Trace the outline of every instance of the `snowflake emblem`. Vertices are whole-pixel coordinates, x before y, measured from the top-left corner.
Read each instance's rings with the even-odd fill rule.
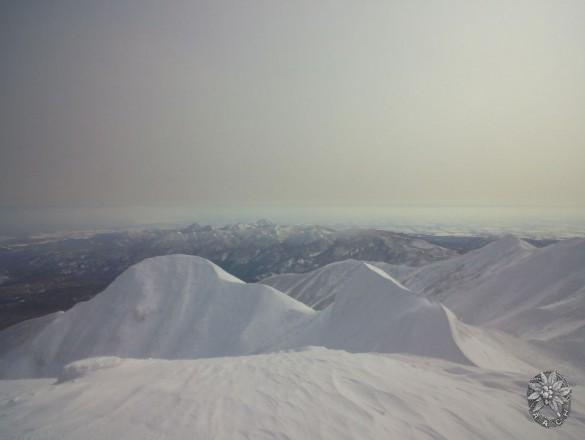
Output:
[[[556,371],[545,371],[534,377],[528,384],[527,396],[530,414],[535,421],[545,427],[560,426],[568,416],[570,408],[571,389],[568,384],[565,378]]]

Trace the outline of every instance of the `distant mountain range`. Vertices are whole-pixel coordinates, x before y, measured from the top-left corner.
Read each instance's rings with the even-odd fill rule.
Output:
[[[107,286],[128,267],[146,258],[171,254],[197,255],[208,259],[246,282],[256,282],[272,275],[284,273],[302,273],[314,270],[333,262],[350,259],[390,263],[396,265],[419,266],[451,257],[488,244],[494,237],[418,236],[381,230],[358,228],[341,230],[317,225],[277,225],[265,219],[254,223],[217,226],[193,224],[185,228],[167,229],[128,230],[87,234],[77,233],[33,236],[28,238],[5,240],[0,243],[0,329],[24,320],[60,310],[66,310],[78,302],[88,300]]]
[[[315,225],[284,226],[261,220],[255,223],[220,226],[203,226],[196,223],[181,229],[130,230],[117,232],[99,233],[87,236],[44,236],[18,240],[5,240],[0,246],[0,328],[34,317],[60,310],[66,310],[79,301],[87,300],[102,290],[131,265],[150,257],[172,254],[182,254],[202,256],[247,282],[255,282],[274,274],[307,272],[333,262],[351,258],[417,266],[455,256],[457,251],[414,236],[373,229],[347,229],[341,230]]]

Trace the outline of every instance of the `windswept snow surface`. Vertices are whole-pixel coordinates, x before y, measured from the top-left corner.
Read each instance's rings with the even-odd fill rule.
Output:
[[[68,368],[77,373],[56,383],[48,380],[10,381],[0,387],[0,421],[3,440],[34,440],[175,439],[228,440],[251,439],[329,439],[333,440],[396,439],[484,439],[583,440],[585,403],[580,388],[574,390],[573,415],[560,429],[546,430],[530,420],[525,405],[526,378],[521,375],[482,370],[433,359],[399,355],[357,354],[314,347],[309,349],[253,356],[192,360],[118,360],[104,367],[104,359],[81,361]]]
[[[413,270],[356,261],[336,263],[305,275],[272,277],[270,283],[311,304],[330,303],[318,312],[270,286],[244,283],[203,258],[178,255],[150,258],[128,270],[98,296],[67,311],[22,323],[0,333],[0,438],[5,439],[269,439],[527,439],[582,439],[585,431],[585,403],[581,392],[585,379],[585,370],[572,349],[585,342],[579,324],[583,318],[584,241],[569,241],[538,250],[510,236],[467,255]],[[574,385],[572,414],[561,428],[547,431],[530,420],[526,410],[525,385],[539,371],[557,367]],[[536,313],[542,324],[536,337],[524,329],[537,327],[531,313]]]

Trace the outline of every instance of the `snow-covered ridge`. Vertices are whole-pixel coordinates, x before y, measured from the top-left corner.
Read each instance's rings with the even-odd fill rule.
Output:
[[[1,360],[0,371],[4,374],[26,376],[58,374],[61,367],[70,362],[91,356],[152,357],[170,359],[238,355],[257,351],[275,338],[312,317],[314,310],[270,287],[244,283],[203,258],[183,255],[174,255],[147,259],[124,272],[103,292],[88,302],[78,304],[67,312],[62,312],[22,323],[0,333]]]
[[[25,322],[0,333],[0,377],[40,378],[32,380],[0,380],[0,422],[6,439],[93,440],[107,438],[232,439],[237,438],[410,439],[529,438],[581,440],[585,425],[581,416],[585,408],[580,387],[585,381],[585,370],[569,353],[583,346],[582,321],[585,241],[569,241],[537,251],[513,239],[507,239],[453,261],[416,269],[355,261],[340,262],[304,275],[271,279],[298,289],[305,299],[331,301],[322,311],[316,311],[270,286],[244,283],[205,259],[180,255],[151,258],[131,268],[95,298],[68,311]],[[553,432],[541,428],[528,418],[524,398],[527,378],[554,365],[575,384],[571,416],[563,427]],[[453,304],[469,323],[473,317],[485,319],[479,327],[463,322],[437,299]],[[435,293],[428,287],[439,279],[446,283]],[[499,319],[489,318],[499,312]]]
[[[505,331],[510,334],[557,349],[579,362],[585,361],[585,352],[582,348],[585,341],[585,239],[566,240],[537,250],[519,239],[508,237],[463,256],[425,266],[404,277],[400,280],[413,291],[438,298],[464,322]]]
[[[444,309],[441,305],[421,296],[415,295],[390,276],[375,266],[365,263],[358,263],[353,269],[350,276],[341,281],[334,292],[335,301],[298,335],[291,336],[287,344],[291,346],[316,345],[347,350],[354,352],[395,352],[410,353],[446,359],[466,364],[470,363],[454,341],[447,316]]]
[[[273,287],[304,303],[317,310],[322,310],[328,306],[333,302],[335,297],[334,292],[341,282],[351,276],[354,271],[361,267],[364,263],[357,260],[350,259],[329,264],[322,268],[316,270],[309,273],[276,275],[263,280],[262,283]]]
[[[512,236],[505,236],[500,239],[471,252],[417,268],[378,262],[369,263],[385,271],[414,291],[441,300],[445,292],[477,285],[480,280],[495,275],[501,270],[537,252],[537,248],[522,240]],[[276,275],[262,280],[263,284],[269,285],[316,309],[321,309],[334,302],[334,292],[342,280],[364,262],[350,259],[327,265],[308,273]]]
[[[304,303],[317,310],[323,310],[334,301],[336,291],[343,282],[352,276],[353,272],[363,267],[366,262],[353,259],[349,259],[329,264],[312,272],[296,274],[295,273],[276,275],[263,279],[262,283],[273,287]],[[390,275],[396,283],[399,277],[410,273],[416,269],[410,267],[377,262],[368,262],[370,270],[382,269],[380,273]]]
[[[527,362],[516,362],[517,346],[511,349],[485,330],[465,327],[444,305],[413,292],[375,265],[357,261],[338,263],[324,269],[329,295],[335,300],[320,313],[269,286],[244,283],[203,258],[181,255],[148,258],[126,271],[100,295],[67,311],[20,324],[0,333],[1,360],[0,375],[7,377],[56,376],[70,362],[97,356],[172,359],[190,359],[263,353],[312,345],[357,352],[408,353],[456,362],[490,367],[502,362],[515,371],[526,370]],[[477,356],[476,344],[492,346],[488,355]]]
[[[505,236],[481,248],[457,257],[433,264],[426,265],[414,271],[403,278],[403,282],[416,292],[436,296],[442,300],[444,292],[458,288],[463,289],[475,285],[482,279],[496,275],[499,271],[528,257],[537,252],[537,248],[522,240],[512,236]]]
[[[277,349],[314,345],[360,352],[404,352],[441,358],[466,364],[471,363],[454,341],[449,320],[443,307],[423,297],[415,295],[377,267],[363,262],[351,262],[352,269],[337,285],[334,304],[319,313],[269,286],[243,283],[204,258],[176,255],[147,259],[126,271],[99,296],[66,312],[20,324],[0,334],[3,349],[1,371],[4,376],[35,376],[58,375],[62,367],[75,360],[97,356],[174,359],[188,359],[267,352]]]
[[[69,362],[93,356],[110,356],[144,358],[181,359],[240,355],[313,345],[344,349],[355,352],[401,352],[432,356],[466,364],[471,363],[454,342],[448,318],[442,306],[412,293],[382,270],[370,264],[359,262],[349,263],[353,267],[337,286],[334,304],[319,313],[269,286],[243,283],[203,258],[179,255],[147,259],[126,271],[100,295],[65,312],[21,324],[1,333],[3,364],[0,371],[6,376],[56,375]]]
[[[540,249],[512,236],[506,236],[479,249],[463,255],[417,268],[410,268],[374,263],[380,268],[390,273],[411,291],[441,302],[451,309],[459,319],[467,323],[502,330],[529,340],[544,342],[552,341],[565,346],[565,351],[579,352],[578,345],[585,342],[585,239],[566,240]],[[262,281],[313,307],[334,302],[337,289],[352,272],[363,263],[356,261],[346,261],[326,266],[306,274],[287,274],[275,276]]]
[[[541,348],[558,360],[551,359],[551,363],[569,362],[572,366],[585,362],[585,296],[585,239],[567,240],[539,249],[515,237],[506,236],[479,249],[454,258],[411,269],[377,263],[377,267],[387,270],[410,291],[441,302],[455,313],[459,325],[454,327],[454,337],[458,334],[473,335],[474,344],[464,343],[471,338],[456,338],[458,345],[474,363],[489,366],[492,360],[478,356],[475,348],[493,346],[510,354],[516,352],[527,361],[545,366],[545,362],[533,361],[542,356],[533,350]],[[315,304],[325,301],[332,304],[348,273],[364,262],[348,261],[326,266],[307,274],[281,275],[269,278],[265,282],[304,302]],[[460,321],[482,327],[466,327]],[[513,359],[507,356],[509,362],[516,363]],[[495,359],[492,349],[490,358]],[[506,335],[500,336],[502,330]]]

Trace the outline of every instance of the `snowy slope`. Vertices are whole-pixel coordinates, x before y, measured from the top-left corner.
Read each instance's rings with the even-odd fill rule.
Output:
[[[351,267],[339,281],[334,291],[335,301],[308,325],[300,328],[298,332],[288,336],[286,345],[293,347],[313,345],[342,349],[355,352],[400,352],[437,357],[463,363],[470,363],[454,341],[446,311],[440,304],[432,302],[427,298],[413,294],[380,269],[364,262],[350,262]]]
[[[155,439],[192,440],[289,439],[354,440],[407,439],[492,440],[496,439],[581,440],[585,431],[585,403],[581,387],[575,387],[572,408],[573,414],[560,429],[546,430],[529,420],[525,406],[526,376],[486,371],[437,360],[410,356],[358,354],[315,348],[301,351],[218,359],[178,360],[89,359],[68,367],[72,376],[59,382],[42,380],[0,382],[0,422],[3,440],[90,440],[119,439],[132,440]]]
[[[339,262],[329,264],[323,267],[307,273],[295,274],[295,273],[275,275],[262,280],[262,284],[268,285],[317,310],[323,310],[334,301],[336,288],[353,274],[352,273],[365,263],[357,260],[350,259]],[[379,262],[370,262],[371,265],[380,268],[390,275],[397,278],[404,277],[412,272],[416,268]]]
[[[441,304],[410,291],[382,270],[368,263],[351,261],[345,264],[339,263],[331,265],[334,273],[345,275],[337,277],[338,283],[331,291],[335,301],[310,322],[287,335],[276,347],[283,348],[310,345],[346,350],[352,352],[408,353],[498,370],[531,373],[536,365],[555,365],[570,373],[575,380],[584,381],[585,376],[570,358],[500,332],[476,327],[460,322],[453,313]],[[344,265],[348,272],[341,270]],[[331,276],[325,280],[330,282]]]
[[[401,279],[404,284],[416,292],[438,298],[464,322],[501,330],[527,340],[538,341],[571,357],[575,361],[585,361],[585,303],[585,239],[566,240],[537,250],[519,239],[508,237],[492,243],[478,250],[454,259],[432,264],[421,268]]]
[[[583,297],[585,293],[585,240],[566,240],[534,252],[531,256],[501,270],[497,277],[492,276],[474,286],[463,295],[460,289],[453,289],[446,298],[447,302],[453,304],[458,303],[458,309],[470,317],[474,315],[473,322],[482,323],[493,321],[503,322],[503,318],[517,315],[528,310],[534,313],[538,308],[552,310],[561,308],[563,319],[568,320],[572,314],[566,315],[571,309],[583,311]],[[585,321],[585,313],[577,313],[574,317],[581,316]],[[548,320],[552,318],[552,312]]]
[[[585,240],[567,240],[540,250],[530,257],[500,272],[497,277],[492,277],[466,291],[454,290],[445,297],[445,303],[454,308],[466,321],[488,327],[500,329],[528,340],[541,341],[547,345],[557,347],[581,362],[585,361],[585,284]]]
[[[462,290],[476,285],[486,279],[495,276],[502,270],[525,259],[537,251],[535,247],[524,241],[512,236],[506,236],[481,248],[451,259],[425,266],[403,276],[398,275],[399,279],[413,291],[435,297],[442,300],[445,293],[457,289]]]
[[[0,333],[0,378],[55,376],[69,362],[96,356],[172,359],[190,359],[263,353],[311,345],[358,352],[407,353],[443,359],[463,364],[517,372],[531,372],[534,359],[550,364],[554,355],[522,341],[463,324],[442,304],[410,291],[378,267],[368,263],[352,261],[330,265],[319,275],[309,278],[310,286],[321,294],[324,286],[335,301],[320,313],[268,286],[243,283],[203,258],[177,255],[148,259],[128,270],[99,296],[66,312],[23,323]],[[564,356],[555,360],[557,365],[565,365]]]
[[[330,305],[333,301],[335,296],[335,292],[339,285],[350,277],[354,271],[364,264],[359,261],[351,259],[329,264],[327,266],[305,274],[288,274],[276,275],[263,280],[262,283],[271,286],[305,304],[317,310],[321,310]]]
[[[179,255],[147,259],[124,272],[104,292],[87,302],[78,304],[70,310],[22,323],[0,333],[0,376],[20,376],[53,375],[69,362],[87,357],[106,355],[143,358],[152,357],[168,359],[237,355],[253,352],[269,344],[271,340],[310,319],[316,313],[311,309],[268,286],[244,283],[203,258]]]
[[[524,241],[512,236],[506,236],[481,248],[465,254],[417,268],[378,262],[368,263],[380,268],[413,291],[442,300],[444,295],[456,289],[462,290],[475,286],[484,280],[497,275],[499,271],[521,261],[537,252],[537,248]],[[324,308],[333,302],[336,288],[362,262],[350,259],[327,265],[311,272],[300,274],[280,274],[262,280],[263,284],[269,285],[318,310]]]
[[[457,257],[418,268],[388,265],[384,263],[369,263],[389,273],[409,290],[441,302],[454,312],[457,318],[467,323],[481,326],[484,333],[486,328],[501,330],[526,340],[536,342],[572,362],[585,362],[585,352],[582,348],[585,344],[585,239],[567,240],[539,249],[515,237],[506,236],[479,249]],[[268,278],[264,282],[315,308],[321,308],[334,302],[335,296],[365,263],[353,260],[345,260],[305,274],[284,274]]]

